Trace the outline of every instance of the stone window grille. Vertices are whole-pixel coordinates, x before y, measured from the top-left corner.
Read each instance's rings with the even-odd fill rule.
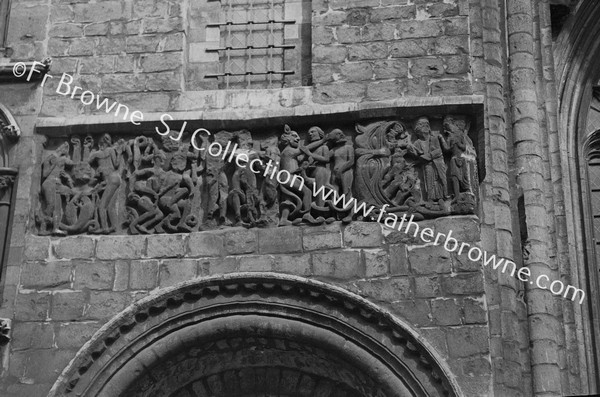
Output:
[[[289,32],[298,32],[300,20],[285,17],[291,13],[286,11],[286,7],[299,7],[302,3],[283,0],[220,0],[225,18],[224,22],[212,23],[207,24],[207,28],[219,28],[219,47],[207,49],[206,52],[217,52],[219,56],[219,72],[205,75],[206,79],[218,79],[220,89],[261,88],[280,88],[294,84],[294,80],[299,80],[299,69],[300,47],[297,33],[290,36]]]

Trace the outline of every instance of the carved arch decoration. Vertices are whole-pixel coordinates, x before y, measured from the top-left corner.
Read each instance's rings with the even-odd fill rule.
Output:
[[[251,395],[268,392],[278,395],[367,396],[454,396],[462,394],[445,363],[418,333],[388,312],[365,299],[336,286],[300,277],[269,273],[240,273],[188,281],[136,302],[106,324],[82,348],[56,381],[48,396],[200,396]],[[269,380],[265,384],[259,383],[262,378]]]
[[[600,4],[592,0],[582,0],[575,5],[570,16],[556,41],[554,53],[559,115],[558,122],[560,157],[561,187],[564,194],[564,207],[573,211],[565,211],[565,219],[569,249],[568,257],[563,260],[571,264],[571,276],[575,282],[586,287],[589,299],[575,318],[581,318],[581,323],[577,326],[583,328],[584,343],[580,343],[580,357],[585,357],[586,362],[581,364],[587,368],[587,377],[590,391],[598,389],[600,361],[600,330],[591,319],[600,317],[600,281],[594,257],[593,227],[589,217],[589,202],[586,165],[591,141],[596,140],[586,124],[593,99],[593,88],[600,80],[600,41],[596,40],[600,32],[600,26],[597,22],[600,17]],[[576,304],[575,311],[579,310]]]

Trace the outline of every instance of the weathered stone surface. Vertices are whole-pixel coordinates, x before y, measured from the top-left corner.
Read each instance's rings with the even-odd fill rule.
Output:
[[[373,60],[378,60],[387,57],[388,47],[386,43],[378,42],[363,44],[348,45],[348,61]]]
[[[451,236],[461,242],[476,242],[481,239],[479,221],[477,217],[473,216],[462,216],[458,217],[450,216],[452,217],[447,217],[436,219],[435,224],[436,232],[445,234],[446,236],[451,231]]]
[[[52,306],[49,318],[55,321],[78,321],[82,318],[87,301],[84,292],[58,292],[52,295]]]
[[[468,324],[483,324],[487,322],[487,317],[483,302],[474,299],[466,298],[463,301],[463,307],[465,323]]]
[[[410,280],[408,277],[403,277],[399,278],[392,278],[356,282],[356,291],[359,295],[387,303],[412,298],[412,292]]]
[[[128,261],[120,260],[116,260],[118,261],[114,261],[115,271],[115,276],[113,288],[114,291],[124,291],[128,289],[129,281],[129,277],[130,269]]]
[[[303,249],[307,251],[323,249],[330,249],[341,248],[342,244],[342,237],[339,225],[332,225],[330,226],[322,226],[306,228],[303,229],[303,235],[302,239],[303,245]]]
[[[181,53],[172,53],[167,56],[163,54],[148,54],[141,56],[140,61],[141,68],[145,72],[158,72],[172,70],[176,69],[182,66],[182,60]]]
[[[60,261],[52,262],[30,262],[23,265],[20,282],[22,288],[29,289],[37,289],[41,290],[52,289],[62,289],[70,287],[72,280],[73,263]]]
[[[390,271],[392,275],[409,275],[409,265],[407,256],[406,245],[402,244],[389,245],[390,267]]]
[[[451,328],[447,329],[447,341],[450,357],[467,357],[485,353],[489,351],[488,332],[486,327],[471,326],[473,327]]]
[[[379,247],[383,242],[383,236],[381,226],[377,223],[356,222],[347,226],[343,231],[344,245],[350,247]]]
[[[242,256],[239,260],[239,271],[243,272],[262,271],[271,271],[274,265],[274,258],[270,255],[254,255],[250,256]]]
[[[371,15],[370,22],[378,22],[391,19],[411,19],[415,18],[416,14],[416,9],[415,5],[408,5],[404,6],[399,6],[379,8],[372,10]]]
[[[108,260],[119,259],[134,259],[141,258],[143,253],[145,252],[146,244],[146,240],[135,236],[106,236],[98,240],[96,250],[98,259]]]
[[[75,21],[80,22],[94,22],[117,19],[124,17],[123,3],[117,1],[107,1],[99,3],[79,4],[74,5],[73,9],[75,14]]]
[[[224,250],[224,235],[205,233],[190,233],[188,240],[188,248],[189,256],[194,257],[201,257],[220,256]]]
[[[157,260],[137,260],[135,261],[131,261],[130,268],[129,287],[134,290],[149,290],[155,288],[158,283],[159,265]]]
[[[390,269],[390,260],[389,256],[387,252],[382,250],[365,250],[364,253],[365,258],[366,276],[369,277],[376,277],[385,275],[389,273]]]
[[[435,324],[444,326],[455,325],[460,325],[461,323],[462,315],[461,308],[458,302],[454,299],[436,299],[431,301],[432,315],[432,319]]]
[[[74,289],[79,290],[84,288],[98,290],[111,290],[114,282],[115,272],[114,263],[110,262],[86,262],[78,262],[75,267],[74,278]]]
[[[313,267],[313,271],[315,275],[345,279],[357,278],[364,277],[365,270],[364,269],[360,262],[360,251],[335,251],[337,252],[319,253],[312,254]]]
[[[418,326],[426,326],[431,325],[431,318],[430,307],[428,301],[420,299],[415,300],[404,300],[392,303],[391,306],[394,312],[411,323]]]
[[[414,40],[416,39],[406,39],[404,40],[400,40],[391,44],[389,49],[391,58],[404,58],[422,56],[428,55],[430,50],[429,50],[434,44],[426,39]]]
[[[418,77],[429,76],[436,77],[444,75],[445,72],[443,63],[441,59],[434,57],[430,58],[419,58],[411,60],[410,74],[414,77]]]
[[[145,81],[144,76],[129,74],[111,74],[102,76],[102,91],[107,94],[125,92],[134,92],[143,91],[145,86]]]
[[[348,50],[347,50],[346,46],[330,46],[316,45],[313,50],[313,54],[312,54],[314,62],[319,63],[327,63],[334,64],[343,62],[346,59]]]
[[[374,73],[376,79],[382,79],[395,78],[406,77],[408,74],[408,61],[403,59],[396,59],[390,60],[387,59],[383,60],[379,60],[375,61],[374,66]]]
[[[231,256],[233,257],[217,258],[202,258],[198,260],[198,265],[200,274],[205,275],[225,274],[239,271],[239,258]]]
[[[54,329],[52,323],[40,322],[15,322],[12,327],[12,335],[11,346],[14,350],[37,349],[47,349],[53,347],[54,341]]]
[[[190,259],[172,259],[168,260],[163,260],[160,265],[159,276],[159,287],[165,287],[169,286],[196,278],[197,274],[197,261]]]
[[[278,255],[274,256],[274,262],[273,271],[279,272],[300,275],[304,276],[308,276],[312,274],[311,265],[311,260],[310,255],[306,254],[304,255]]]
[[[44,237],[32,236],[28,235],[25,241],[25,247],[24,256],[26,260],[47,260],[49,253],[50,241],[48,237]]]
[[[298,228],[287,226],[289,227],[278,228],[258,229],[259,251],[262,254],[277,253],[289,253],[300,252],[302,249],[302,231]]]
[[[132,300],[128,295],[122,293],[109,291],[91,291],[89,298],[89,306],[86,306],[85,317],[90,319],[99,320],[106,320],[123,310],[126,306],[130,304]]]
[[[71,259],[88,259],[94,257],[95,245],[95,241],[88,237],[78,236],[76,237],[70,237],[58,240],[57,244],[54,247],[55,254],[58,258]]]
[[[15,310],[15,319],[23,321],[44,321],[48,318],[48,314],[50,309],[50,302],[51,298],[49,293],[20,293],[16,295]]]
[[[482,274],[478,273],[474,273],[472,274],[466,274],[453,276],[444,276],[441,281],[442,286],[445,293],[456,295],[472,295],[483,294],[484,291]]]
[[[351,97],[361,99],[366,95],[366,88],[365,84],[359,83],[345,83],[343,84],[330,84],[317,87],[314,101],[328,103],[338,103],[345,102]]]
[[[258,240],[256,230],[236,229],[234,230],[230,230],[223,234],[225,251],[229,254],[244,254],[253,253],[258,250]]]
[[[100,328],[101,324],[96,322],[87,322],[83,323],[64,323],[55,325],[55,330],[56,339],[55,337],[56,346],[60,349],[71,349],[73,350],[78,349],[91,338],[96,331]]]
[[[151,258],[164,258],[183,257],[186,252],[186,240],[183,235],[154,235],[148,236],[147,249],[147,256]]]
[[[451,272],[451,255],[445,250],[443,246],[426,246],[415,248],[409,251],[409,261],[412,273],[417,274],[443,274]]]
[[[429,343],[433,345],[433,346],[437,351],[439,353],[444,357],[448,357],[448,350],[446,342],[446,336],[443,329],[437,328],[421,328],[419,331],[422,333]]]
[[[439,297],[443,295],[439,279],[438,277],[414,277],[415,287],[415,296],[421,298],[432,298]]]
[[[373,75],[373,70],[371,64],[367,62],[358,62],[354,63],[346,63],[340,66],[340,71],[343,79],[347,81],[357,81],[370,80]]]

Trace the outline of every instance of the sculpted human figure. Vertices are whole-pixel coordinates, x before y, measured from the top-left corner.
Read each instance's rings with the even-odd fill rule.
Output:
[[[321,128],[314,126],[307,130],[311,143],[318,145],[314,148],[307,146],[307,149],[312,149],[312,153],[307,150],[303,150],[309,156],[309,168],[313,170],[309,174],[314,180],[317,189],[330,183],[331,177],[330,163],[332,158],[332,153],[324,140],[325,134]],[[319,207],[324,207],[324,198],[320,196],[316,196],[313,204]]]
[[[185,232],[190,232],[197,221],[196,217],[190,216],[191,210],[191,205],[190,196],[194,189],[194,184],[189,170],[186,170],[188,161],[193,156],[189,151],[187,145],[182,145],[179,150],[172,154],[170,168],[166,175],[164,183],[159,194],[160,198],[158,202],[170,211],[165,222],[172,220],[179,222],[175,226],[168,224],[169,228],[174,231]],[[164,190],[163,196],[160,192]]]
[[[333,143],[332,151],[333,165],[333,171],[331,180],[331,184],[338,189],[339,194],[344,194],[348,199],[352,198],[352,184],[354,177],[353,167],[355,163],[355,158],[354,149],[351,140],[339,129],[334,129],[327,135],[327,140]]]
[[[231,226],[231,221],[227,219],[227,202],[229,187],[228,179],[225,173],[225,160],[223,160],[224,155],[215,156],[207,154],[205,160],[206,171],[205,176],[208,193],[207,214],[208,225],[212,227],[218,224],[226,226]],[[219,131],[215,136],[217,141],[223,148],[227,147],[226,143],[231,135],[224,131]]]
[[[51,221],[52,233],[60,235],[66,234],[59,227],[63,216],[61,195],[67,195],[73,186],[72,180],[65,171],[65,168],[73,166],[73,163],[69,157],[69,143],[66,142],[61,145],[45,159],[42,165],[42,182],[41,191],[45,206],[43,210],[43,215],[45,219],[41,222],[42,226],[42,232],[45,232],[45,225],[47,221]]]
[[[311,207],[312,192],[303,182],[300,178],[290,177],[280,183],[280,189],[285,200],[280,205],[282,209],[279,225],[281,226],[299,223],[303,219],[311,223],[316,222],[309,212]],[[287,171],[291,176],[302,174],[303,170],[299,166],[298,161],[304,157],[303,152],[300,148],[300,138],[296,131],[291,130],[289,126],[285,125],[284,132],[280,138],[280,143],[283,147],[280,156],[280,171]],[[302,219],[298,218],[302,214]]]
[[[230,195],[235,218],[234,225],[243,224],[246,226],[254,226],[259,223],[260,211],[260,199],[258,193],[256,174],[249,169],[249,162],[259,158],[258,154],[253,149],[252,141],[245,141],[236,152],[234,163],[236,167],[232,177],[232,188]]]
[[[410,196],[418,196],[418,178],[412,164],[406,162],[404,155],[406,154],[406,150],[397,150],[392,157],[392,165],[385,174],[381,184],[387,197],[391,199],[392,203],[398,206],[403,205]]]
[[[97,164],[96,180],[102,185],[103,189],[100,200],[98,203],[99,225],[98,233],[109,233],[115,231],[116,227],[118,223],[116,211],[115,194],[121,184],[121,178],[119,170],[119,161],[116,149],[112,147],[112,140],[109,134],[103,134],[98,143],[98,150],[92,151],[88,160],[91,165]]]
[[[426,198],[429,201],[437,201],[448,197],[447,176],[447,167],[444,160],[443,153],[449,150],[447,143],[441,135],[432,133],[429,121],[427,117],[419,117],[414,124],[414,131],[418,138],[411,147],[411,151],[417,156],[423,164],[423,168]]]
[[[452,183],[453,191],[455,198],[462,192],[472,192],[469,169],[469,165],[464,157],[464,155],[469,145],[473,146],[471,141],[467,134],[467,125],[465,119],[457,119],[452,116],[446,116],[443,121],[444,131],[449,135],[448,142],[452,156],[450,162],[450,175]]]
[[[133,205],[135,212],[129,226],[132,232],[140,231],[146,234],[151,233],[153,228],[163,220],[164,216],[158,205],[158,198],[165,172],[162,167],[166,159],[165,154],[158,151],[154,153],[154,164],[152,168],[149,168],[137,170],[132,173],[132,180],[134,180],[132,193],[129,194],[128,199]],[[146,177],[149,176],[148,180],[139,180],[139,177]],[[158,229],[162,230],[162,226]]]

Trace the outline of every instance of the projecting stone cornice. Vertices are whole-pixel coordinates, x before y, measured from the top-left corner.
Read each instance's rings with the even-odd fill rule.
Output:
[[[113,113],[103,114],[82,115],[73,117],[39,117],[36,124],[36,132],[46,135],[67,135],[73,133],[84,134],[105,133],[109,128],[111,132],[133,132],[154,131],[154,127],[161,126],[161,116],[167,112],[174,120],[168,119],[173,125],[181,125],[184,121],[188,121],[188,128],[223,128],[224,124],[229,128],[251,128],[270,120],[275,121],[290,118],[309,118],[318,122],[325,120],[332,115],[343,115],[345,120],[358,120],[369,117],[416,117],[423,114],[439,114],[458,113],[475,115],[482,113],[484,97],[480,95],[468,95],[433,97],[403,97],[392,100],[327,104],[318,103],[313,100],[312,89],[308,87],[301,87],[277,90],[228,90],[193,92],[182,92],[173,101],[173,110],[166,109],[162,112],[146,112],[142,109],[134,108],[132,104],[123,103],[132,112],[138,109],[144,113],[144,118],[138,127],[121,116],[115,117]]]

